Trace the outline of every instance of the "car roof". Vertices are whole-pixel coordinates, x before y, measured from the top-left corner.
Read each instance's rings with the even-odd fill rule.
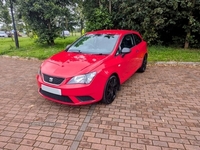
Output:
[[[114,29],[113,30],[111,29],[109,30],[98,30],[85,33],[88,34],[126,34],[133,33],[140,34],[136,31],[132,30],[124,30],[118,29],[120,30]]]

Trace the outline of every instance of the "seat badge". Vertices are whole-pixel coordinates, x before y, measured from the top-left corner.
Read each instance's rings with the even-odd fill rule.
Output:
[[[51,76],[49,79],[49,82],[53,82],[53,78]]]

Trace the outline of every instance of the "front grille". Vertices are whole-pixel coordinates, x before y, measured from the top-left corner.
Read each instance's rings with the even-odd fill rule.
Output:
[[[53,84],[61,84],[64,80],[64,78],[57,77],[46,75],[48,74],[43,74],[44,80],[46,82]]]
[[[74,103],[73,102],[68,96],[63,96],[50,93],[45,91],[41,89],[40,88],[40,93],[45,96],[50,98],[64,102],[70,103]]]
[[[90,96],[77,96],[76,98],[81,101],[88,101],[95,100]]]

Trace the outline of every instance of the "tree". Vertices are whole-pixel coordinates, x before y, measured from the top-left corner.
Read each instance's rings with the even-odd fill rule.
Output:
[[[96,23],[99,25],[94,28],[96,29],[109,28],[111,27],[117,29],[130,29],[137,30],[142,33],[143,37],[150,44],[174,45],[184,47],[186,48],[191,47],[200,47],[200,0],[185,0],[187,1],[179,0],[111,0],[85,0],[84,11],[87,23],[87,29],[93,29]],[[106,14],[104,17],[95,12],[99,7],[99,5],[103,7],[102,13],[109,12],[109,18]],[[112,26],[108,25],[112,24]]]
[[[188,48],[190,43],[190,47],[200,47],[200,41],[198,40],[200,37],[200,1],[196,0],[180,1],[182,0],[153,0],[149,1],[143,0],[139,1],[135,0],[136,1],[114,1],[113,6],[113,12],[114,10],[113,17],[114,27],[128,29],[132,29],[140,31],[143,35],[143,37],[147,40],[149,44],[153,44],[174,45]]]
[[[9,8],[8,3],[5,2],[7,1],[2,2],[4,1],[0,1],[0,22],[1,22],[5,23],[6,27],[6,31],[7,30],[11,29],[9,28],[9,24],[11,24],[12,23],[11,18],[10,16],[8,6]]]
[[[83,4],[83,11],[86,18],[86,30],[88,31],[100,29],[109,29],[113,27],[112,21],[111,17],[112,18],[111,14],[109,14],[109,4],[111,4],[111,3],[105,0],[85,0]],[[111,9],[110,10],[111,12]]]
[[[38,0],[20,0],[19,3],[20,8],[22,16],[25,22],[26,22],[33,32],[35,34],[38,36],[38,41],[41,43],[47,43],[50,45],[54,45],[54,39],[59,35],[62,28],[60,24],[59,20],[65,16],[66,19],[69,15],[69,5],[73,2],[69,0],[68,1],[64,0],[58,0],[60,1],[54,0],[42,0],[44,1]]]

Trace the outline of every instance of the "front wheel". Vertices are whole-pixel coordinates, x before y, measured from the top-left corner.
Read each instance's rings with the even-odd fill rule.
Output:
[[[117,91],[119,88],[119,83],[118,78],[114,75],[112,75],[108,80],[105,87],[102,101],[104,104],[111,104],[114,100],[116,96]]]
[[[143,59],[143,61],[141,66],[138,70],[138,72],[142,73],[145,72],[147,64],[147,55],[146,53]]]

